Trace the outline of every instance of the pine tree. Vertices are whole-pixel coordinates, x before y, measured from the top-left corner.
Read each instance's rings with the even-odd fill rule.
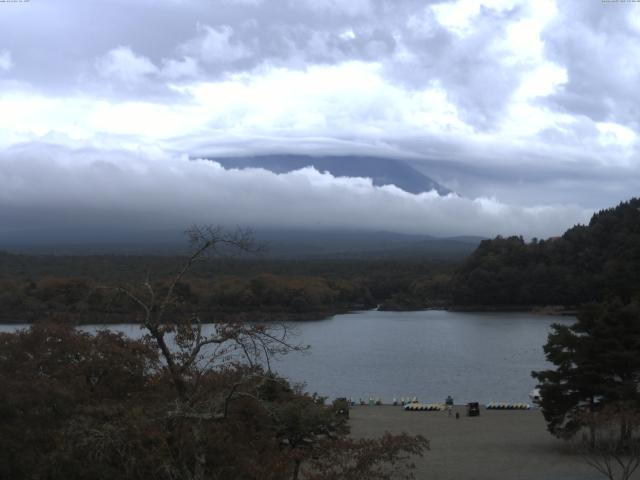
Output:
[[[555,370],[532,372],[533,377],[539,381],[543,412],[550,432],[559,437],[569,438],[585,425],[585,416],[608,405],[616,405],[635,410],[640,408],[640,394],[638,390],[640,379],[640,302],[624,304],[616,299],[602,303],[587,305],[582,309],[575,324],[569,326],[555,324],[544,348],[547,360],[555,365]]]

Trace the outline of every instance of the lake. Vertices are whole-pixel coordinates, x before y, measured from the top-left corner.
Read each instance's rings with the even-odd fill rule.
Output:
[[[549,367],[542,350],[552,323],[570,324],[576,320],[570,317],[552,317],[528,313],[458,312],[429,310],[414,312],[394,312],[366,311],[334,316],[326,320],[288,323],[297,333],[296,342],[312,346],[308,352],[285,355],[273,363],[272,368],[294,382],[306,382],[308,391],[333,398],[342,396],[367,399],[371,396],[390,402],[393,397],[415,397],[424,402],[442,402],[447,395],[452,395],[456,403],[502,401],[528,401],[528,394],[536,384],[529,372]],[[135,337],[140,335],[139,325],[110,325],[109,327]],[[17,326],[0,324],[0,331],[13,331]],[[94,330],[96,325],[82,328]]]

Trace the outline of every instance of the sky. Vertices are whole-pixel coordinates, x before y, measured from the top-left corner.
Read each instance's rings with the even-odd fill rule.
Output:
[[[98,229],[122,232],[182,229],[194,222],[265,228],[341,228],[430,234],[438,236],[518,234],[541,237],[558,235],[573,224],[586,222],[595,210],[612,206],[640,192],[639,122],[640,114],[640,3],[589,0],[89,0],[0,2],[0,235],[15,237],[46,236],[57,227],[73,237],[77,232]],[[227,170],[203,157],[273,154],[362,155],[400,159],[456,192],[443,197],[434,192],[411,194],[392,186],[374,186],[368,178],[337,177],[310,168],[278,175],[262,169]]]

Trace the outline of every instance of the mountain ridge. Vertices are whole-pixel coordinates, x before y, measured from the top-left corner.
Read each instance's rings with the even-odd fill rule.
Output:
[[[453,192],[448,188],[440,184],[403,161],[390,158],[366,156],[350,156],[346,155],[334,156],[319,156],[284,154],[272,154],[243,157],[204,157],[209,160],[217,162],[227,169],[262,168],[278,174],[286,173],[308,167],[313,167],[320,171],[326,171],[337,177],[360,177],[371,178],[374,186],[393,185],[409,193],[418,194],[434,190],[440,195],[446,195]]]

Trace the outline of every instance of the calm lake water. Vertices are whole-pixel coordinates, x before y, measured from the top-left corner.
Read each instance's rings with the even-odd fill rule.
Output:
[[[528,394],[535,385],[530,371],[548,368],[542,348],[552,323],[572,323],[575,319],[568,317],[552,317],[523,313],[479,313],[439,311],[391,312],[367,311],[335,316],[321,321],[298,322],[289,324],[298,333],[294,341],[312,346],[308,352],[285,355],[272,364],[272,368],[294,382],[306,382],[308,391],[335,398],[342,396],[367,399],[371,396],[390,402],[393,397],[416,397],[423,402],[442,402],[447,395],[452,395],[456,403],[502,401],[528,401]],[[139,325],[108,325],[135,338],[140,335]],[[0,325],[0,331],[13,331],[17,326]]]

